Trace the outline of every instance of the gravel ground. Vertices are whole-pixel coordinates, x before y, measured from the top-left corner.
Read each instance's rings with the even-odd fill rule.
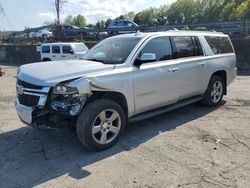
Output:
[[[75,133],[67,129],[53,130],[36,130],[21,123],[16,115],[14,106],[15,96],[15,77],[16,67],[4,67],[6,75],[0,79],[0,187],[99,187],[219,187],[235,187],[250,188],[250,76],[239,76],[229,88],[228,95],[224,99],[223,104],[217,108],[207,108],[197,103],[165,114],[140,123],[128,125],[125,135],[116,146],[103,152],[91,152],[85,149],[78,141]]]

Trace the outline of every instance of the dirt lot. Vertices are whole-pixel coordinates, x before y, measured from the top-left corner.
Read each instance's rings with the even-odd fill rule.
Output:
[[[40,131],[26,126],[20,122],[15,112],[14,104],[15,96],[15,67],[4,67],[6,75],[0,79],[0,187],[129,187],[242,187],[246,188],[250,187],[250,76],[239,76],[229,88],[229,95],[225,97],[222,105],[218,108],[208,108],[195,104],[170,112],[141,123],[128,125],[126,133],[116,146],[106,151],[97,153],[88,151],[79,143],[75,134],[67,129]]]

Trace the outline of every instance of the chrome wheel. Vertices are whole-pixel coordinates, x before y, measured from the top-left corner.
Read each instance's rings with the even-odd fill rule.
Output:
[[[213,103],[218,103],[221,99],[223,95],[223,85],[220,81],[216,81],[216,83],[215,81],[212,87],[211,96],[211,98]]]
[[[95,141],[100,144],[107,144],[113,141],[118,135],[120,131],[121,127],[121,118],[118,112],[112,109],[107,109],[98,114],[97,117],[96,117],[92,127],[92,135]]]

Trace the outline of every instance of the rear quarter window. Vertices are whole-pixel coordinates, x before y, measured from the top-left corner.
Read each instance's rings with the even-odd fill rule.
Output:
[[[42,46],[42,53],[50,53],[50,46]]]
[[[205,36],[205,38],[207,41],[210,47],[214,54],[219,54],[232,53],[234,52],[232,46],[228,37],[209,36]]]

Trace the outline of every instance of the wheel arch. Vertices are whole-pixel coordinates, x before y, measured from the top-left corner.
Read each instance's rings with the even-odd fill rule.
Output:
[[[85,104],[86,105],[95,100],[100,99],[106,99],[111,100],[115,102],[121,106],[124,111],[126,115],[127,118],[128,116],[128,104],[126,98],[123,94],[119,92],[103,91],[95,91],[91,92],[93,93],[88,99]]]
[[[210,80],[212,77],[213,76],[217,76],[221,77],[224,81],[225,90],[224,91],[224,95],[228,94],[227,93],[227,72],[224,70],[219,70],[215,72],[211,75]]]

